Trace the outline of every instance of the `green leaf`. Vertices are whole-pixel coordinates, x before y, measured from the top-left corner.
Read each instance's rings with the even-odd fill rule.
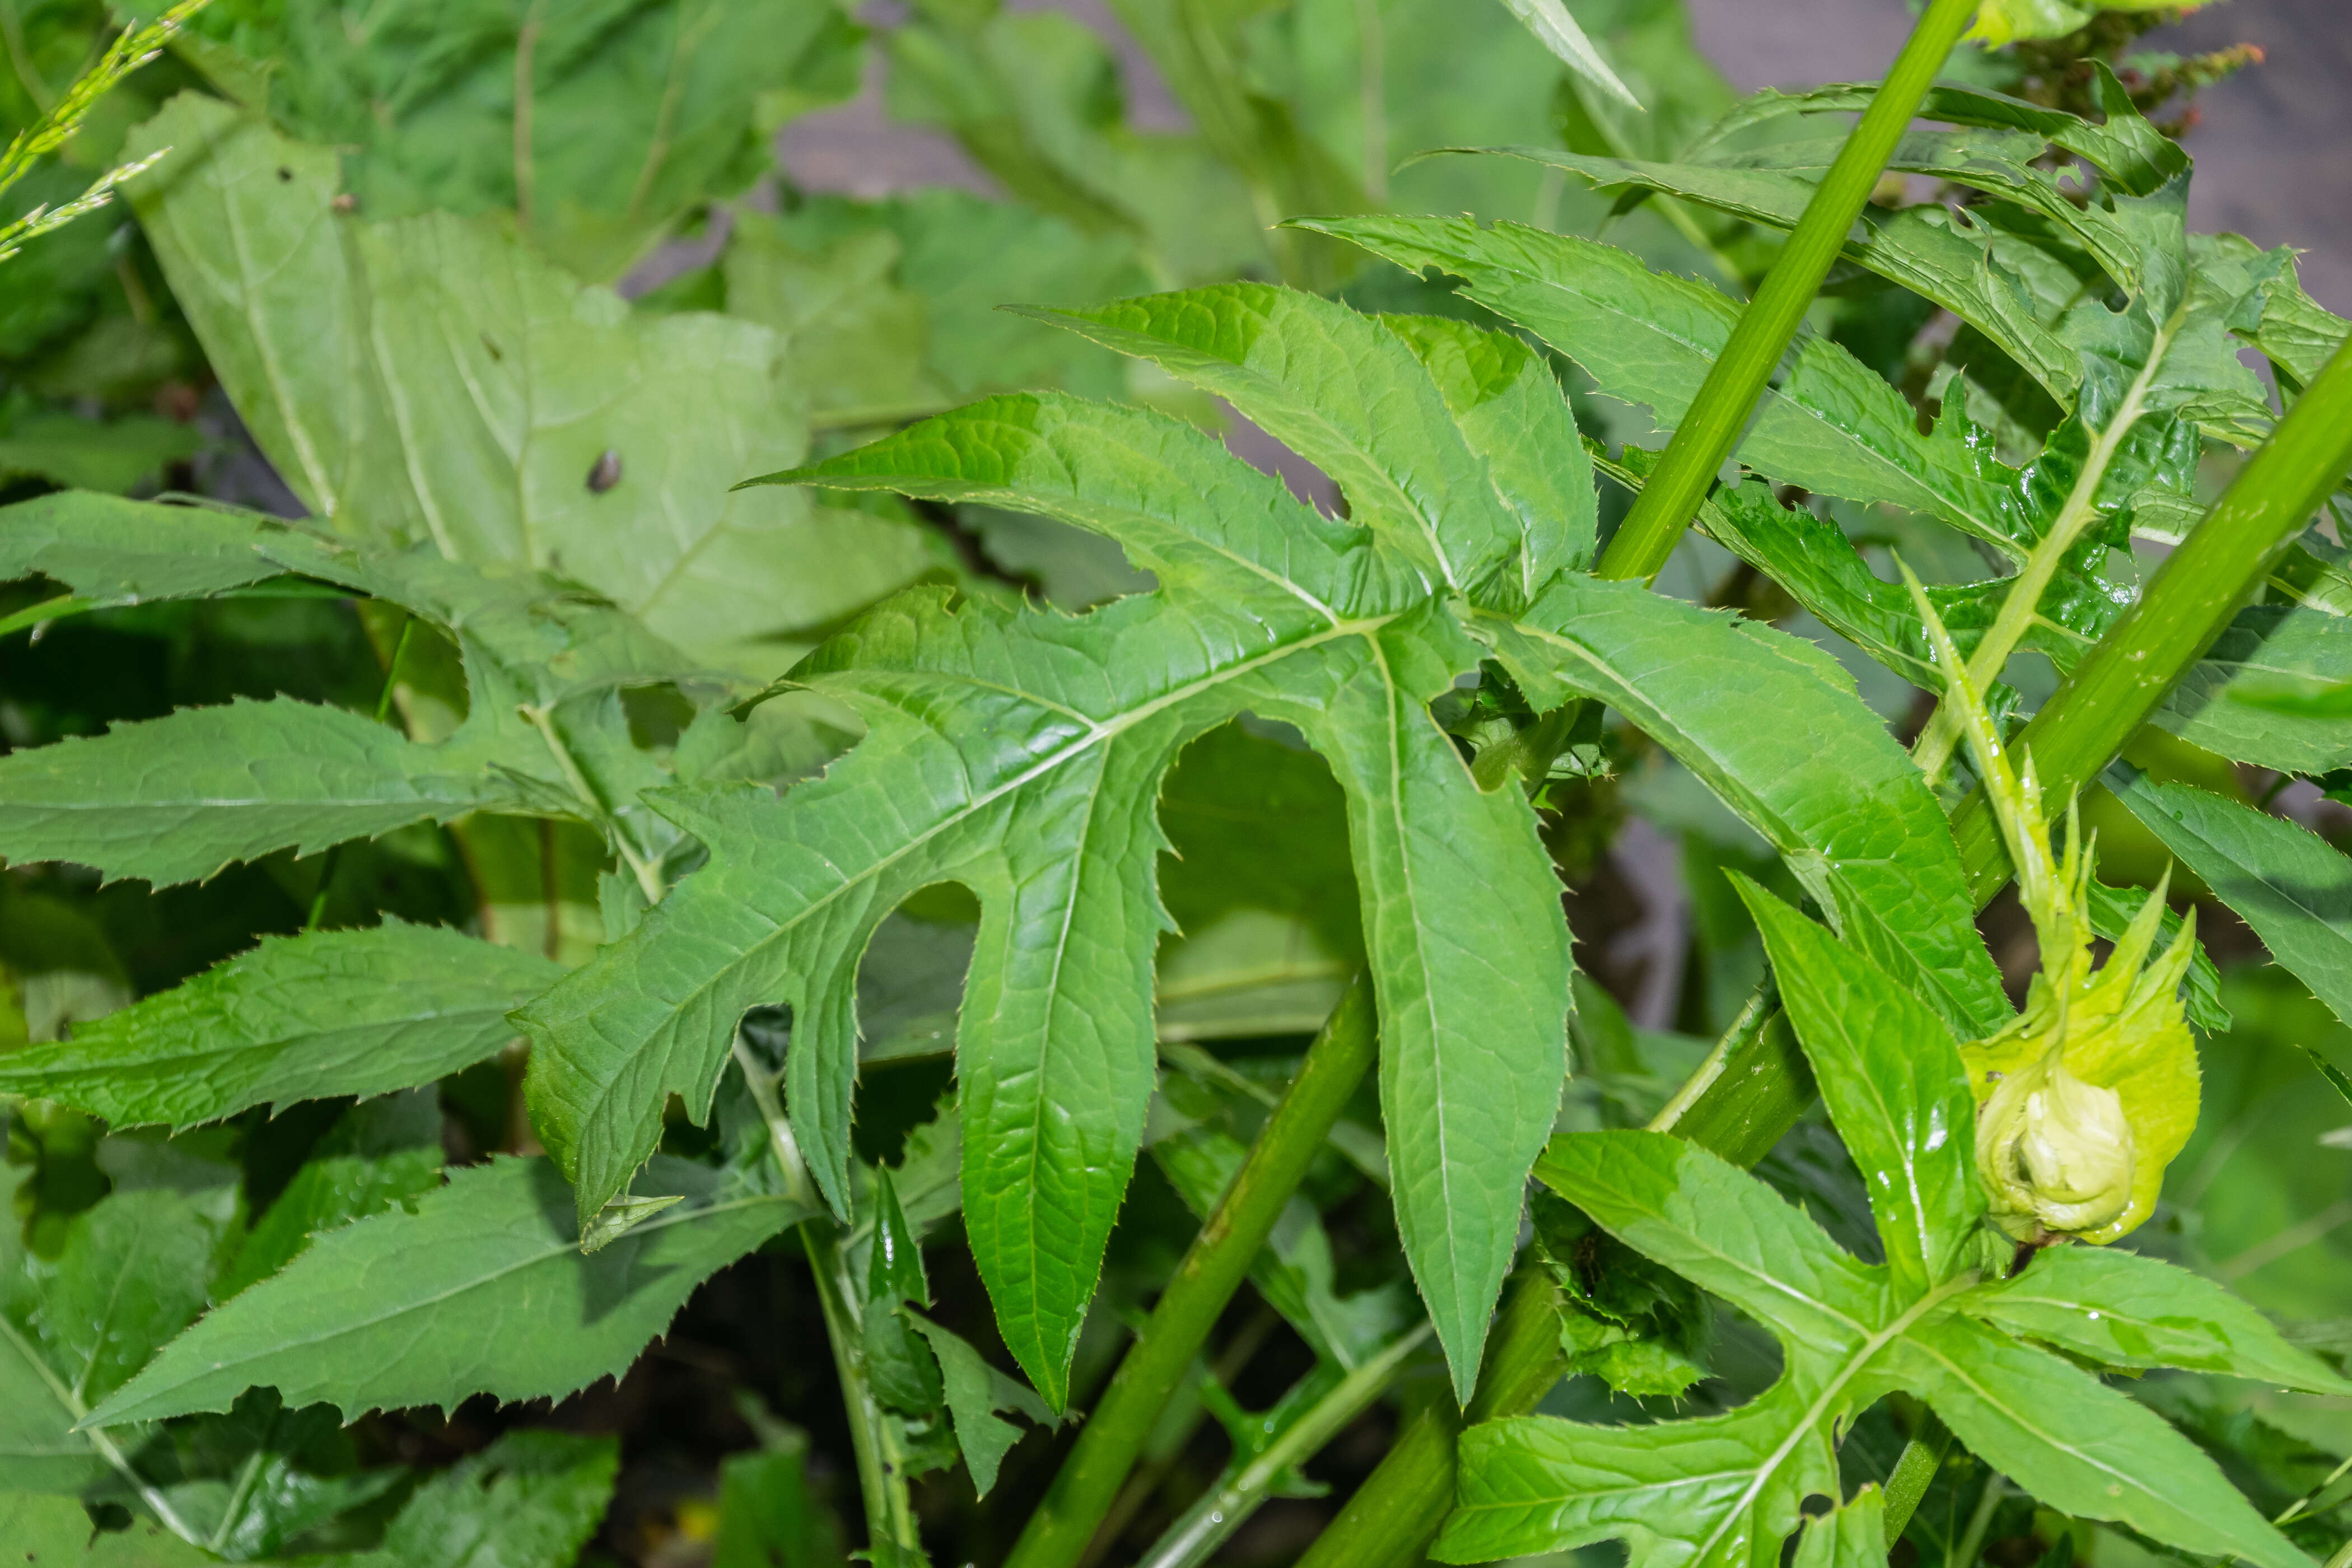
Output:
[[[911,594],[882,607],[798,668],[797,680],[858,710],[868,734],[845,760],[782,799],[752,789],[664,792],[658,807],[712,848],[712,868],[688,879],[625,941],[529,1009],[536,1121],[593,1213],[654,1145],[660,1092],[706,1106],[737,1018],[755,1002],[793,1008],[787,1107],[818,1181],[842,1205],[855,1050],[849,1002],[856,956],[880,917],[921,887],[954,879],[977,892],[982,916],[958,1036],[966,1226],[1013,1354],[1050,1402],[1065,1397],[1064,1370],[1139,1139],[1153,1074],[1150,963],[1164,918],[1152,893],[1158,784],[1183,743],[1244,710],[1299,727],[1346,794],[1366,946],[1381,989],[1383,1098],[1401,1230],[1457,1374],[1466,1383],[1517,1236],[1524,1174],[1557,1105],[1570,971],[1555,881],[1522,796],[1482,793],[1425,707],[1484,655],[1434,597],[1440,550],[1473,571],[1505,564],[1520,532],[1418,359],[1378,325],[1276,290],[1225,289],[1114,308],[1090,330],[1150,351],[1275,418],[1290,410],[1380,528],[1322,519],[1191,426],[1050,395],[992,399],[785,479],[1018,508],[1109,535],[1160,584],[1075,619]],[[1325,420],[1298,380],[1317,366],[1430,419],[1395,437],[1354,392]],[[1467,517],[1425,510],[1435,485],[1458,484]],[[1360,375],[1332,346],[1342,338],[1371,357]],[[1146,330],[1206,334],[1197,351]]]
[[[786,332],[795,375],[808,388],[812,407],[832,424],[934,405],[989,392],[1049,386],[1096,395],[1116,395],[1126,388],[1117,358],[996,307],[1009,301],[1076,303],[1145,292],[1150,280],[1124,234],[1087,232],[1051,214],[944,188],[913,191],[873,204],[814,195],[786,215],[748,215],[733,228],[723,261],[728,311]]]
[[[2143,11],[2158,9],[2177,0],[1987,0],[1968,37],[1995,47],[2022,40],[2055,37],[2070,34],[2089,25],[2099,11]]]
[[[1866,208],[1843,250],[1844,258],[1944,307],[1998,345],[2062,405],[2071,405],[2081,377],[2077,353],[2038,319],[2023,283],[1998,260],[1987,232],[1960,222],[1940,205],[1927,204],[1895,209]],[[1777,229],[1794,229],[1819,184],[1809,172],[1587,156],[1538,147],[1482,149],[1569,171],[1604,189],[1632,187],[1692,200],[1737,217]]]
[[[984,1497],[994,1486],[1003,1456],[1023,1434],[1020,1428],[998,1417],[996,1411],[1018,1412],[1042,1426],[1054,1426],[1053,1413],[1031,1388],[989,1364],[971,1344],[950,1331],[917,1314],[909,1313],[907,1319],[924,1338],[938,1359],[956,1438],[979,1494]]]
[[[61,1100],[120,1125],[187,1126],[221,1119],[254,1105],[349,1095],[369,1097],[432,1081],[485,1058],[515,1036],[505,1016],[561,979],[563,968],[538,955],[491,944],[453,931],[389,921],[379,928],[265,938],[256,949],[136,1005],[79,1027],[71,1038],[0,1055],[0,1091]]]
[[[1762,933],[1780,997],[1809,1058],[1837,1131],[1864,1175],[1897,1289],[1916,1295],[1941,1284],[1965,1266],[1985,1204],[1975,1179],[1975,1102],[1957,1046],[1937,1016],[1864,956],[1735,871],[1734,883]]]
[[[2276,961],[2301,979],[2341,1018],[2352,1020],[2352,861],[2302,826],[2187,785],[2158,783],[2142,774],[2116,794],[2174,856],[2249,924]]]
[[[118,725],[100,738],[73,738],[0,757],[0,798],[8,807],[0,832],[0,856],[16,864],[58,859],[97,868],[110,879],[141,878],[159,887],[208,879],[227,865],[289,847],[303,855],[422,821],[443,822],[510,797],[477,768],[460,771],[453,759],[362,714],[282,699],[183,710],[163,718]]]
[[[1311,222],[1314,230],[1344,237],[1417,274],[1431,268],[1463,279],[1462,294],[1525,327],[1587,370],[1607,395],[1650,406],[1662,429],[1681,421],[1729,336],[1739,308],[1704,283],[1652,272],[1636,258],[1601,244],[1506,223],[1484,228],[1475,220],[1383,216]],[[2012,555],[2031,541],[2007,488],[2009,472],[1976,449],[1949,415],[1932,437],[1918,434],[1914,412],[1895,389],[1827,339],[1805,333],[1794,344],[1788,374],[1764,396],[1739,451],[1741,460],[1783,482],[1852,500],[1888,501],[1933,514]]]
[[[22,1244],[17,1224],[0,1227],[0,1456],[11,1485],[70,1494],[79,1492],[108,1468],[99,1447],[75,1426],[93,1402],[110,1393],[202,1310],[215,1228],[184,1196],[161,1189],[115,1193],[74,1217],[65,1226],[62,1249],[54,1263],[33,1256]],[[11,1170],[0,1175],[12,1190],[25,1178]]]
[[[1854,1415],[1895,1388],[1925,1399],[1979,1458],[2055,1508],[2083,1519],[2117,1521],[2169,1544],[2278,1568],[2308,1568],[2308,1561],[2237,1493],[2206,1458],[2153,1413],[2059,1359],[1956,1312],[1977,1277],[1971,1270],[1928,1289],[1902,1283],[1900,1272],[1857,1263],[1767,1186],[1704,1150],[1664,1133],[1612,1131],[1563,1135],[1538,1163],[1538,1176],[1623,1241],[1746,1311],[1782,1342],[1783,1373],[1766,1392],[1726,1415],[1607,1428],[1537,1416],[1491,1422],[1464,1435],[1456,1506],[1434,1550],[1440,1560],[1469,1563],[1626,1538],[1639,1562],[1753,1563],[1799,1528],[1808,1495],[1843,1496],[1835,1443]],[[1881,1068],[1834,1046],[1813,1058],[1818,1076],[1851,1080],[1833,1093],[1850,1104]],[[1891,1233],[1887,1201],[1903,1187],[1891,1173],[1865,1170],[1883,1235]]]
[[[1639,110],[1643,106],[1604,61],[1560,0],[1503,0],[1507,5],[1541,43],[1579,76],[1632,109]]]
[[[606,1510],[620,1465],[616,1439],[537,1429],[509,1431],[488,1447],[424,1482],[386,1527],[378,1552],[355,1556],[347,1568],[372,1568],[378,1562],[407,1568],[572,1568]]]
[[[1489,444],[1505,447],[1511,417],[1535,418],[1545,395],[1556,405],[1548,430],[1574,429],[1564,400],[1538,359],[1489,333],[1423,328],[1400,335],[1346,308],[1297,291],[1261,285],[1234,284],[1071,311],[1037,314],[1121,352],[1147,359],[1222,399],[1327,473],[1349,499],[1349,520],[1368,527],[1444,587],[1511,608],[1520,605],[1579,548],[1570,520],[1578,513],[1546,515],[1526,471],[1494,477],[1457,420],[1502,394],[1518,395],[1479,423]],[[1573,476],[1580,444],[1555,458]],[[1542,487],[1555,495],[1574,486],[1564,477]],[[1533,504],[1510,505],[1515,489]]]
[[[15,1491],[0,1491],[0,1541],[6,1542],[15,1559],[40,1568],[186,1568],[222,1561],[185,1542],[161,1525],[136,1520],[124,1531],[99,1533],[83,1504],[72,1498],[44,1496]]]
[[[805,424],[782,374],[782,343],[757,324],[699,314],[639,317],[608,289],[581,287],[484,221],[437,215],[381,224],[333,210],[339,183],[334,152],[286,140],[219,101],[184,95],[134,136],[135,146],[174,144],[170,176],[136,186],[141,220],[215,369],[266,456],[306,505],[340,531],[377,545],[425,542],[451,559],[561,570],[706,658],[776,665],[757,639],[822,629],[934,564],[922,535],[900,521],[814,506],[803,493],[730,491],[740,476],[797,460],[806,449]]]
[[[158,476],[170,463],[194,456],[204,443],[195,429],[152,416],[133,414],[107,423],[67,414],[35,415],[10,425],[0,437],[0,474],[37,476],[65,486],[120,492]]]
[[[1971,1451],[2018,1480],[2049,1507],[2079,1518],[2116,1521],[2173,1545],[2205,1554],[2232,1554],[2277,1568],[2308,1568],[2309,1560],[2260,1516],[2209,1460],[2154,1412],[2071,1364],[1955,1315],[1923,1325],[1895,1345],[1892,1370],[1906,1387],[1923,1388],[1937,1414]]]
[[[2286,712],[2245,700],[2263,691],[2352,681],[2352,620],[2298,605],[2271,605],[2243,608],[2151,718],[2165,730],[2228,758],[2288,773],[2316,773],[2352,764],[2352,716]]]
[[[436,1088],[425,1088],[353,1106],[316,1143],[286,1185],[237,1245],[211,1287],[214,1302],[224,1301],[277,1271],[307,1248],[316,1235],[418,1199],[440,1186],[443,1163],[441,1107]]]
[[[1558,581],[1516,626],[1480,623],[1533,702],[1549,709],[1571,690],[1603,700],[1674,754],[1770,844],[1864,952],[1906,984],[1958,1032],[1972,1037],[1995,1031],[2011,1016],[1993,964],[1969,923],[1972,909],[1945,818],[1911,763],[1860,700],[1823,676],[1817,649],[1769,628],[1649,594],[1637,585],[1571,576]],[[1723,702],[1725,690],[1747,692],[1748,701]]]
[[[782,121],[856,91],[863,34],[839,6],[818,0],[778,8],[739,0],[550,8],[540,16],[488,5],[460,7],[223,6],[194,26],[214,53],[195,56],[214,79],[242,68],[266,82],[260,96],[275,118],[311,142],[346,148],[361,210],[386,218],[435,209],[470,214],[520,212],[519,227],[550,256],[580,276],[610,280],[706,202],[736,195],[771,166],[770,142]],[[516,83],[526,78],[520,114]]]
[[[2026,1268],[2008,1278],[1986,1283],[1958,1300],[1958,1310],[2021,1338],[2049,1342],[2108,1366],[2170,1366],[2221,1373],[2324,1394],[2352,1393],[2352,1384],[2286,1342],[2265,1316],[2216,1282],[2150,1258],[2106,1247],[2076,1246],[2038,1249]]]
[[[710,1560],[711,1568],[845,1568],[846,1559],[838,1525],[814,1491],[808,1471],[807,1435],[771,1420],[761,1431],[767,1446],[757,1451],[731,1456],[720,1467],[718,1529]]]
[[[64,491],[25,500],[0,511],[0,575],[11,580],[38,574],[61,583],[93,607],[211,595],[286,574],[289,568],[272,560],[258,548],[275,531],[249,517],[194,507],[163,507],[83,491]]]
[[[670,1207],[591,1256],[579,1252],[569,1190],[548,1161],[502,1159],[452,1173],[447,1185],[404,1211],[380,1214],[323,1235],[281,1272],[218,1307],[89,1417],[100,1426],[197,1411],[224,1410],[247,1387],[274,1386],[289,1408],[327,1401],[351,1419],[369,1410],[450,1405],[478,1393],[507,1401],[563,1395],[625,1369],[707,1276],[806,1215],[782,1197],[726,1194]],[[707,1189],[708,1176],[681,1167],[675,1174]],[[669,1185],[663,1173],[649,1184],[657,1192]]]

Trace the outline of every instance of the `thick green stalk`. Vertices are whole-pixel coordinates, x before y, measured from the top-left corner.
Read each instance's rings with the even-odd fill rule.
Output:
[[[1265,1125],[1219,1205],[1202,1226],[1086,1424],[1076,1445],[1007,1560],[1007,1568],[1073,1568],[1113,1505],[1167,1402],[1187,1375],[1217,1319],[1244,1279],[1307,1169],[1377,1057],[1377,1022],[1369,978],[1358,977],[1308,1049],[1296,1079]]]
[[[1954,1438],[1950,1431],[1932,1412],[1922,1409],[1919,1432],[1906,1443],[1885,1487],[1885,1536],[1889,1542],[1899,1540],[1942,1464]]]
[[[1978,0],[1933,0],[1809,204],[1771,270],[1743,313],[1650,480],[1619,529],[1597,569],[1602,578],[1647,581],[1662,568],[1748,425],[1755,407],[1844,245],[1902,136],[1976,8]]]
[[[2058,689],[2017,739],[2014,746],[2031,757],[2046,799],[2060,801],[2091,783],[2133,737],[2190,666],[2207,650],[2352,467],[2352,343],[2340,347],[2205,518],[2161,565],[2142,595]],[[1966,799],[1953,816],[1953,828],[1979,903],[1988,901],[2010,875],[2010,860],[1981,789]]]

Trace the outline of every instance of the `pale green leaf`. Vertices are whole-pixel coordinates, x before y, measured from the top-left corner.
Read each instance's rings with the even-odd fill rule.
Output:
[[[1503,0],[1507,6],[1542,44],[1580,77],[1601,89],[1629,108],[1638,110],[1643,107],[1601,56],[1560,0]]]
[[[365,211],[388,218],[433,209],[470,214],[520,212],[520,225],[535,244],[579,276],[609,280],[706,202],[736,195],[771,166],[770,142],[780,122],[856,90],[863,35],[833,0],[764,5],[753,0],[656,0],[645,5],[547,6],[539,11],[394,0],[393,4],[224,6],[196,20],[197,62],[234,99],[239,73],[253,83],[246,95],[308,140],[347,149],[353,191]],[[518,75],[528,76],[522,114],[516,112]]]
[[[2309,1568],[2310,1561],[2252,1508],[2206,1456],[2154,1412],[2074,1366],[1962,1317],[1948,1316],[1921,1324],[1893,1344],[1890,1369],[1901,1385],[1919,1389],[1962,1443],[2053,1509],[2078,1518],[2119,1522],[2162,1542],[2208,1555],[2234,1555],[2268,1568]]]
[[[194,507],[167,508],[80,491],[64,491],[23,501],[0,511],[0,577],[13,580],[37,574],[65,585],[93,606],[214,595],[282,575],[289,569],[263,553],[260,546],[274,531],[248,517]]]
[[[265,454],[305,504],[341,531],[376,544],[426,541],[451,558],[557,570],[604,594],[662,634],[717,658],[773,663],[756,639],[823,628],[934,563],[921,535],[903,522],[814,506],[803,493],[730,491],[741,476],[800,458],[806,426],[785,382],[781,340],[757,324],[697,314],[640,318],[606,289],[583,288],[483,220],[434,215],[383,223],[333,209],[339,181],[334,153],[284,139],[220,101],[184,95],[134,135],[134,145],[174,144],[170,177],[139,186],[141,220],[217,374]]]
[[[1456,1507],[1434,1549],[1441,1561],[1474,1563],[1622,1538],[1637,1568],[1673,1563],[1724,1568],[1758,1562],[1799,1528],[1808,1495],[1842,1496],[1836,1442],[1859,1411],[1898,1388],[1925,1400],[1979,1458],[2053,1507],[2080,1518],[2116,1521],[2166,1543],[2275,1568],[2309,1568],[2308,1561],[2231,1486],[2212,1462],[2156,1415],[2061,1360],[1955,1312],[1978,1278],[1972,1269],[1928,1289],[1850,1258],[1769,1188],[1707,1152],[1664,1133],[1619,1131],[1566,1134],[1538,1162],[1538,1175],[1622,1240],[1738,1306],[1780,1340],[1784,1370],[1765,1392],[1725,1416],[1610,1427],[1530,1416],[1475,1426],[1463,1437]],[[1816,1055],[1820,1075],[1870,1078],[1874,1066],[1844,1052]],[[1880,1178],[1871,1187],[1884,1235],[1895,1181]],[[1857,1080],[1832,1093],[1848,1102],[1867,1085]]]
[[[1926,204],[1895,209],[1865,208],[1843,253],[1846,259],[1949,310],[2000,347],[2062,405],[2070,405],[2081,377],[2076,353],[2038,320],[2024,285],[1998,261],[1986,231],[1969,226],[1939,204]],[[1485,149],[1569,171],[1601,188],[1634,187],[1689,200],[1777,230],[1793,229],[1819,185],[1810,172],[1596,157],[1538,147]]]
[[[89,1418],[96,1426],[228,1407],[247,1387],[273,1386],[289,1408],[327,1401],[351,1419],[369,1410],[452,1405],[478,1393],[508,1401],[567,1394],[604,1376],[618,1375],[670,1320],[701,1279],[806,1215],[779,1196],[728,1193],[672,1207],[591,1256],[579,1251],[571,1194],[549,1161],[504,1159],[452,1173],[448,1184],[406,1211],[383,1213],[325,1234],[281,1272],[223,1304],[168,1347]],[[677,1167],[676,1174],[707,1188],[708,1173]]]
[[[288,848],[307,854],[421,821],[440,822],[511,799],[509,791],[476,769],[458,771],[448,757],[361,714],[280,699],[184,710],[160,719],[121,724],[99,738],[71,738],[0,758],[1,856],[16,864],[57,859],[96,868],[110,878],[139,878],[161,886],[207,879],[227,865]]]
[[[1233,284],[1042,315],[1108,346],[1147,359],[1223,399],[1328,475],[1349,499],[1350,521],[1368,527],[1445,588],[1516,606],[1575,549],[1563,519],[1511,507],[1460,427],[1441,386],[1451,382],[1460,411],[1481,404],[1478,369],[1452,363],[1435,378],[1423,365],[1413,342],[1343,306],[1291,289],[1248,284]],[[1536,363],[1496,348],[1495,369],[1515,382]]]
[[[60,1100],[123,1126],[158,1124],[179,1128],[223,1118],[253,1105],[348,1095],[368,1097],[429,1082],[488,1056],[515,1035],[505,1016],[555,983],[564,970],[547,959],[447,931],[389,921],[379,928],[265,938],[256,949],[123,1011],[79,1027],[70,1039],[0,1054],[0,1091]]]
[[[2301,605],[2266,605],[2242,609],[2207,652],[2168,695],[2152,720],[2169,731],[2230,759],[2287,773],[2315,774],[2352,764],[2352,718],[2286,711],[2244,700],[2263,691],[2352,682],[2352,620]]]

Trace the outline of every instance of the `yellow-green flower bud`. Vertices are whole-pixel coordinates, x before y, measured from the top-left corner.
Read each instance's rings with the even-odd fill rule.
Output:
[[[2117,1091],[2084,1082],[2065,1068],[2062,1050],[2053,1050],[2031,1068],[2003,1079],[1979,1110],[1975,1150],[1993,1222],[2019,1241],[2095,1231],[2121,1218],[2131,1205],[2135,1173],[2134,1139]]]
[[[2143,1223],[2153,1212],[2166,1169],[2193,1132],[2200,1099],[2197,1057],[2179,992],[2194,951],[2193,913],[2164,952],[2149,961],[2166,906],[2161,884],[2142,906],[2104,966],[2094,971],[2089,902],[2093,858],[2070,805],[2063,859],[2054,864],[2032,759],[2013,772],[1961,659],[1915,578],[1910,582],[1928,634],[2016,868],[2020,896],[2036,929],[2041,962],[2021,1015],[2000,1034],[1960,1047],[1979,1103],[1977,1163],[1995,1222],[2019,1240],[2111,1241]]]

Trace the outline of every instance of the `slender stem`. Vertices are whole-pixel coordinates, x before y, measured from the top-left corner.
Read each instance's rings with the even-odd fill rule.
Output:
[[[1069,1568],[1077,1562],[1112,1506],[1168,1401],[1187,1375],[1218,1316],[1242,1282],[1332,1126],[1376,1060],[1377,1027],[1370,983],[1361,975],[1349,989],[1309,1048],[1292,1086],[1268,1121],[1217,1207],[1202,1226],[1080,1434],[1079,1439],[1009,1556],[1006,1568]]]
[[[2046,799],[2060,800],[2095,779],[2217,637],[2352,467],[2352,343],[2341,346],[2197,527],[2160,566],[2145,592],[2074,669],[2017,739],[2014,750],[2032,754]],[[2010,862],[1990,805],[1980,789],[1963,801],[1952,818],[1954,832],[1979,905],[1990,900],[2010,874]]]
[[[1408,1356],[1430,1337],[1434,1328],[1425,1321],[1350,1373],[1225,1483],[1201,1498],[1160,1539],[1142,1561],[1139,1568],[1198,1568],[1268,1499],[1270,1489],[1287,1468],[1315,1454],[1391,1384]]]
[[[163,1524],[193,1545],[204,1545],[191,1526],[179,1515],[163,1493],[141,1476],[104,1427],[81,1428],[79,1423],[89,1415],[89,1408],[72,1386],[68,1385],[5,1316],[0,1314],[0,1337],[7,1340],[21,1362],[34,1369],[51,1394],[72,1417],[78,1431],[101,1458],[119,1473]]]
[[[534,0],[517,35],[514,73],[514,101],[512,129],[512,160],[519,225],[526,237],[531,234],[534,217],[535,186],[534,139],[535,74],[534,57],[541,25],[543,0]]]
[[[1649,580],[1662,568],[1743,432],[1769,378],[1780,362],[1936,75],[1976,10],[1978,0],[1933,0],[1800,219],[1771,270],[1744,311],[1651,479],[1619,529],[1597,571],[1602,578]]]
[[[1777,990],[1768,976],[1751,994],[1730,1026],[1699,1066],[1647,1125],[1646,1131],[1674,1131],[1684,1116],[1721,1077],[1726,1066],[1741,1044],[1752,1042],[1771,1023],[1778,1011]]]
[[[214,1531],[205,1544],[207,1550],[216,1554],[223,1551],[234,1527],[244,1511],[257,1480],[264,1459],[277,1434],[278,1416],[273,1415],[263,1441],[257,1445],[240,1468],[230,1495]]]
[[[1924,1412],[1920,1431],[1906,1442],[1885,1487],[1885,1537],[1890,1543],[1900,1539],[1949,1450],[1954,1435],[1931,1411]]]
[[[1980,1552],[1998,1504],[2008,1489],[2007,1478],[1997,1473],[1989,1477],[1962,1536],[1958,1549],[1948,1562],[1947,1568],[1971,1568]]]
[[[664,890],[658,869],[632,842],[622,824],[611,815],[554,725],[550,708],[522,703],[517,711],[539,731],[577,798],[600,826],[619,858],[629,867],[649,905],[660,902]]]
[[[2115,458],[2144,414],[2147,394],[2188,313],[2185,306],[2176,310],[2156,333],[2151,352],[2113,416],[2097,435],[2057,517],[2008,590],[1994,621],[1969,661],[1968,672],[1974,688],[1984,692],[1999,678],[2038,613],[2041,601],[2063,561],[2095,516],[2098,491]],[[1940,779],[1962,731],[1956,704],[1941,700],[1915,747],[1915,757],[1932,784]]]
[[[2273,1524],[2283,1526],[2303,1515],[2315,1500],[2352,1471],[2352,1458],[2347,1458],[2321,1484],[2301,1498],[2291,1503],[2273,1519]]]
[[[878,1551],[886,1542],[922,1559],[919,1531],[913,1518],[904,1458],[894,1426],[874,1394],[863,1363],[863,1335],[856,1288],[842,1252],[838,1229],[818,1200],[775,1090],[775,1077],[749,1050],[739,1033],[731,1050],[770,1136],[772,1152],[784,1180],[787,1198],[816,1211],[798,1227],[813,1275],[846,1411],[871,1543]]]

